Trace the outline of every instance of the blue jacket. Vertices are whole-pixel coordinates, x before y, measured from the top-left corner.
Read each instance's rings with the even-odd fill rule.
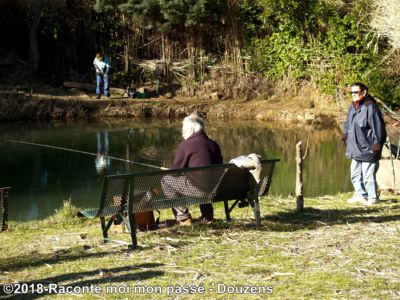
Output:
[[[384,120],[381,112],[377,106],[375,99],[367,94],[360,102],[358,109],[355,108],[354,104],[351,105],[348,111],[347,119],[344,128],[344,134],[347,145],[346,152],[346,156],[352,159],[367,162],[374,162],[380,160],[382,148],[386,140],[386,132]]]

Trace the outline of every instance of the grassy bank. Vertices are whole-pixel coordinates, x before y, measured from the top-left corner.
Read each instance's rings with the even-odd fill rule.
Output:
[[[218,221],[212,225],[196,224],[191,227],[172,227],[138,234],[139,250],[129,252],[124,245],[102,243],[99,223],[73,218],[76,209],[67,204],[52,217],[45,220],[27,223],[11,223],[10,230],[0,234],[0,285],[7,283],[28,283],[29,289],[28,294],[20,298],[53,297],[49,292],[44,291],[41,295],[33,294],[31,289],[50,284],[82,291],[92,285],[98,289],[85,294],[80,294],[78,298],[126,298],[155,299],[170,298],[185,299],[189,298],[258,299],[272,298],[283,299],[343,299],[387,299],[400,298],[400,262],[398,258],[398,249],[400,242],[400,196],[384,196],[381,203],[375,206],[348,205],[345,200],[350,194],[343,194],[337,196],[305,199],[306,209],[303,215],[294,214],[295,199],[269,197],[262,200],[262,212],[263,218],[261,230],[255,230],[251,208],[236,209],[233,214],[235,220],[229,223],[223,222],[223,207],[217,206],[216,212]],[[197,294],[180,294],[184,285],[197,289]],[[129,241],[128,233],[115,234],[112,229],[111,237]],[[76,299],[76,295],[63,295],[62,298]],[[169,212],[162,212],[162,218],[170,218]],[[199,214],[198,209],[193,209],[195,216]]]

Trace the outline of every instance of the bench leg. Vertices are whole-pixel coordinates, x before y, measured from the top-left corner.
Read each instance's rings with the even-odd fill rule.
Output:
[[[116,216],[112,216],[106,225],[105,218],[106,217],[100,217],[102,230],[103,236],[103,240],[106,244],[107,241],[106,240],[108,237],[108,231],[111,226],[113,221],[114,221],[115,217]]]
[[[254,216],[255,216],[257,230],[259,228],[261,224],[260,219],[261,219],[260,215],[260,211],[259,200],[257,196],[254,200],[250,200],[249,202],[251,206],[253,209]]]
[[[232,212],[232,211],[236,206],[242,199],[238,199],[240,200],[235,200],[231,207],[229,207],[229,202],[226,200],[224,200],[225,214],[226,212],[227,221],[231,221],[230,213]],[[239,206],[240,208],[240,203]]]
[[[227,221],[231,221],[230,212],[229,205],[227,200],[224,200],[224,206],[225,210],[226,218]]]
[[[131,244],[128,248],[133,250],[137,248],[137,244],[136,227],[134,215],[133,213],[129,213],[128,215],[129,219],[130,235],[131,235],[132,245]]]
[[[106,240],[104,239],[108,238],[108,236],[106,230],[106,226],[105,219],[104,217],[100,217],[102,231],[104,244],[105,242],[106,244]]]

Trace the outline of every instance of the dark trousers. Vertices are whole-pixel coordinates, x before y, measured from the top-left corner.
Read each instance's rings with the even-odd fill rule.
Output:
[[[97,82],[96,89],[96,93],[97,95],[101,95],[102,89],[103,91],[105,96],[109,97],[110,96],[109,87],[109,79],[108,75],[106,75],[96,74],[96,84]]]
[[[167,175],[162,178],[161,183],[164,194],[169,198],[179,197],[179,195],[192,196],[194,195],[200,197],[205,196],[205,193],[196,187],[184,176],[173,176]],[[172,210],[177,221],[182,221],[192,217],[187,207],[176,207],[172,209]],[[211,203],[201,204],[200,209],[202,218],[209,220],[213,220],[213,207]]]

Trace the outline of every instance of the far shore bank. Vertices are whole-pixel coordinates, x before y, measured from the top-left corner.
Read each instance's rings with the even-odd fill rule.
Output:
[[[181,118],[195,111],[199,114],[210,119],[227,119],[273,121],[285,123],[312,124],[325,127],[339,125],[343,114],[337,109],[322,110],[314,107],[312,103],[300,100],[297,104],[295,98],[292,102],[272,100],[235,100],[229,99],[225,100],[188,98],[180,97],[167,98],[162,96],[154,98],[142,99],[132,99],[118,95],[107,98],[95,99],[83,93],[67,93],[63,95],[30,92],[14,90],[0,90],[0,122],[85,119],[99,119],[114,118],[121,119],[144,118]]]

